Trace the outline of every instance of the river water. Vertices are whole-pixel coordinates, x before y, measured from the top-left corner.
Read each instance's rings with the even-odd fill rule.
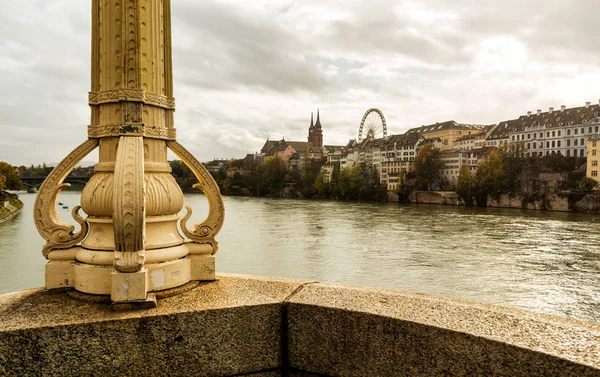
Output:
[[[225,225],[218,237],[220,248],[217,254],[217,271],[235,273],[293,278],[394,289],[446,296],[600,322],[600,216],[582,214],[426,205],[401,205],[390,203],[351,203],[331,201],[311,201],[234,197],[225,197],[226,213]],[[41,254],[43,241],[36,231],[32,218],[32,208],[35,195],[22,193],[20,197],[25,205],[24,211],[11,221],[0,225],[0,293],[44,285],[44,260]],[[196,210],[192,220],[201,220],[206,214],[207,202],[202,195],[186,194],[186,203]],[[72,207],[79,203],[79,192],[62,192],[58,200]],[[62,220],[74,223],[68,211],[59,209]]]

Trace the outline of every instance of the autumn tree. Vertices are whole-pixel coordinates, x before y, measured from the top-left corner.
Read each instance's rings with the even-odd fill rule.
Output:
[[[435,148],[431,143],[426,143],[415,158],[415,170],[417,177],[417,186],[430,190],[433,184],[439,179],[440,171],[445,166],[441,158],[441,152],[439,148]]]
[[[4,189],[13,190],[18,190],[22,189],[23,185],[19,176],[15,171],[13,166],[5,162],[0,161],[0,176],[4,176]]]
[[[0,174],[0,192],[6,188],[6,178],[5,176]]]
[[[474,195],[478,206],[487,206],[487,196],[489,195],[497,199],[503,192],[506,185],[506,181],[501,153],[498,149],[493,149],[485,160],[483,160],[479,165],[475,177],[475,184]]]
[[[473,198],[475,186],[475,179],[471,173],[469,167],[463,164],[460,168],[457,182],[456,187],[456,191],[463,199],[467,205],[471,205],[473,201]]]

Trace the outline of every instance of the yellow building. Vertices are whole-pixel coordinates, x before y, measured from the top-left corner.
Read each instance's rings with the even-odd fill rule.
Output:
[[[442,141],[442,150],[450,150],[455,148],[454,144],[457,139],[462,137],[468,135],[480,132],[484,126],[480,125],[460,124],[452,120],[450,121],[442,122],[410,129],[407,133],[419,132],[426,138],[440,138]]]
[[[600,157],[600,135],[596,135],[591,137],[587,141],[587,156],[586,177],[591,178],[599,182],[600,182],[600,177],[599,173],[600,169],[599,165]]]

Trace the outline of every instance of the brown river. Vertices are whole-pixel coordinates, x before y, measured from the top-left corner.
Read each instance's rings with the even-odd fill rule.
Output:
[[[600,322],[600,216],[568,213],[423,205],[401,205],[390,203],[356,203],[234,197],[225,197],[226,213],[225,225],[218,237],[220,248],[217,254],[217,271],[222,272],[293,278],[402,290],[457,298]],[[36,231],[32,218],[32,208],[35,195],[23,193],[19,196],[26,206],[21,214],[5,224],[0,224],[0,293],[44,285],[44,260],[41,253],[43,241]],[[206,200],[202,195],[186,194],[186,203],[196,210],[193,220],[201,220],[206,212]],[[71,208],[79,203],[79,192],[62,192],[58,199]],[[63,221],[74,223],[67,210],[57,209]]]

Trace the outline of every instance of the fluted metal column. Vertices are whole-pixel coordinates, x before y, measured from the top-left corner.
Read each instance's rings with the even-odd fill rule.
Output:
[[[72,287],[83,293],[110,294],[113,302],[147,301],[149,292],[173,288],[194,280],[214,280],[214,254],[218,247],[214,238],[222,226],[224,217],[223,203],[216,183],[200,163],[177,142],[173,119],[175,104],[173,96],[170,0],[92,0],[92,46],[91,89],[88,100],[91,108],[91,121],[88,127],[88,140],[62,161],[41,188],[35,206],[36,226],[47,242],[43,253],[50,261],[46,269],[46,285],[48,289]],[[74,216],[83,229],[76,234],[72,226],[60,223],[54,211],[56,197],[66,176],[79,161],[99,145],[99,162],[81,197],[81,207],[88,216],[84,221],[74,210]],[[199,181],[197,186],[206,194],[210,209],[206,220],[189,230],[186,225],[191,209],[181,225],[182,231],[192,242],[186,242],[178,230],[179,213],[183,206],[183,194],[173,178],[167,159],[167,148],[172,149],[195,174]]]

